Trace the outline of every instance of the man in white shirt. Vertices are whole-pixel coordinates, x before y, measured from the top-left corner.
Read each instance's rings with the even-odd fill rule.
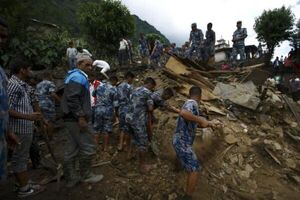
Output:
[[[108,80],[109,78],[106,73],[109,69],[110,71],[110,67],[109,65],[106,61],[100,60],[96,60],[93,62],[93,66],[97,67],[102,69],[101,72]]]
[[[78,54],[89,55],[87,56],[92,57],[92,55],[88,50],[81,47],[77,47]]]
[[[69,47],[67,49],[66,55],[69,62],[69,64],[71,68],[72,69],[76,68],[76,60],[77,50],[74,46],[74,44],[71,40],[71,42],[69,42]]]
[[[122,67],[122,66],[127,64],[128,62],[128,52],[127,54],[128,48],[128,43],[124,38],[120,38],[119,55],[118,53],[119,66]]]

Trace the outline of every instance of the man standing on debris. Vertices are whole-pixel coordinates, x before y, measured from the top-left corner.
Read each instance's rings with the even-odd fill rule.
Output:
[[[206,38],[204,43],[205,47],[205,56],[204,61],[205,63],[208,62],[209,58],[213,57],[215,53],[215,42],[216,40],[215,33],[212,29],[212,23],[208,23],[207,25]]]
[[[194,86],[188,91],[190,98],[185,102],[179,113],[179,116],[177,120],[177,124],[174,136],[173,137],[173,146],[176,152],[177,158],[180,162],[182,166],[188,173],[184,199],[187,200],[192,200],[192,195],[195,189],[198,177],[198,172],[201,168],[199,162],[195,153],[192,148],[195,137],[197,126],[198,125],[203,128],[208,127],[212,127],[218,125],[216,122],[208,121],[204,118],[200,117],[201,111],[200,113],[198,103],[200,100],[202,91],[200,87]]]
[[[201,60],[202,58],[203,40],[203,35],[202,30],[197,28],[197,24],[195,23],[194,22],[191,26],[192,29],[190,33],[189,42],[190,48],[188,58],[191,59],[195,50],[196,54],[196,58],[197,60]]]
[[[245,39],[247,36],[247,30],[246,28],[242,28],[242,21],[238,21],[236,27],[237,25],[237,30],[233,33],[233,37],[232,42],[233,42],[232,53],[231,60],[235,61],[237,60],[237,56],[239,53],[240,57],[240,60],[244,60],[246,59],[245,50]]]
[[[91,172],[91,162],[96,152],[96,146],[94,138],[94,132],[92,126],[92,113],[88,77],[87,73],[90,74],[92,70],[92,59],[86,55],[79,55],[77,58],[77,69],[71,70],[69,71],[64,83],[65,87],[61,104],[66,131],[66,141],[64,159],[64,175],[66,179],[66,187],[73,187],[81,181],[88,183],[95,183],[100,181],[103,179],[103,175],[96,175]],[[76,165],[79,160],[80,176],[77,172]]]
[[[142,32],[140,35],[139,43],[140,47],[140,55],[142,59],[142,64],[144,64],[149,65],[150,61],[149,60],[149,45],[148,41]]]
[[[132,95],[133,88],[132,84],[135,76],[132,72],[127,72],[125,76],[125,80],[117,87],[118,98],[119,110],[118,109],[119,117],[119,122],[120,136],[119,141],[118,150],[122,150],[125,141],[126,147],[128,147],[130,140],[129,129],[127,124],[125,120],[126,113],[128,113],[128,109],[131,93]]]
[[[151,63],[153,63],[157,65],[159,68],[161,65],[161,56],[163,53],[163,46],[159,40],[156,40],[154,44],[154,48],[153,49],[150,57]]]
[[[118,55],[119,66],[120,68],[127,65],[128,63],[128,52],[129,48],[128,43],[124,38],[120,38],[120,43]]]
[[[30,147],[32,143],[33,133],[33,121],[40,121],[42,117],[41,113],[37,112],[33,112],[32,101],[30,97],[30,91],[31,87],[25,82],[29,77],[31,73],[30,64],[22,59],[18,58],[13,60],[10,65],[12,76],[9,80],[8,86],[9,104],[9,126],[11,130],[15,133],[19,141],[19,143],[16,147],[13,152],[12,159],[12,167],[18,184],[18,188],[17,192],[18,197],[24,197],[32,195],[40,192],[45,189],[39,185],[29,183],[29,179],[27,170],[27,166],[29,155]]]
[[[75,47],[73,42],[71,42],[73,41],[69,42],[69,47],[67,48],[66,55],[67,58],[70,66],[72,70],[73,69],[76,68],[76,61],[77,49]]]
[[[156,83],[154,79],[149,77],[144,80],[144,86],[139,87],[135,89],[132,93],[130,100],[129,106],[129,110],[126,116],[126,121],[129,123],[130,127],[133,131],[133,138],[135,142],[138,149],[139,159],[139,169],[141,173],[146,173],[151,169],[151,165],[146,164],[145,160],[146,154],[148,147],[148,139],[147,126],[149,118],[149,115],[152,115],[153,109],[153,105],[151,105],[147,102],[151,99],[151,94],[155,87]],[[131,153],[131,147],[129,151]]]
[[[96,101],[94,113],[94,129],[96,132],[96,141],[98,144],[99,140],[99,135],[103,133],[104,139],[103,149],[105,152],[109,150],[108,149],[110,136],[112,133],[113,124],[113,120],[115,115],[115,111],[118,106],[118,100],[116,85],[118,81],[117,76],[113,76],[109,79],[109,83],[106,79],[102,79],[100,84],[93,93],[93,96],[96,97]]]

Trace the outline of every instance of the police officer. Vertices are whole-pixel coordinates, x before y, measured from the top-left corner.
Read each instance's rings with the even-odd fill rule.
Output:
[[[214,56],[215,52],[215,39],[216,41],[215,33],[212,29],[212,23],[208,23],[207,25],[207,29],[205,37],[206,37],[204,45],[205,47],[205,55],[204,62],[207,62],[210,57]]]
[[[192,29],[190,33],[189,43],[190,47],[188,58],[191,59],[194,51],[196,51],[196,59],[201,60],[202,56],[201,53],[202,55],[201,51],[203,47],[203,34],[201,30],[197,28],[197,24],[195,23],[194,22],[191,26]]]
[[[237,29],[233,34],[233,40],[232,38],[233,46],[232,51],[231,60],[236,61],[237,56],[239,53],[240,57],[240,60],[245,60],[245,39],[247,36],[247,30],[246,28],[242,28],[242,23],[243,22],[239,21],[237,23]]]

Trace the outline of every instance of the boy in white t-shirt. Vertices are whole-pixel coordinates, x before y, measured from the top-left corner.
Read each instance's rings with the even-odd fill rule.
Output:
[[[100,60],[96,60],[93,62],[93,66],[97,67],[102,69],[101,72],[108,80],[109,78],[106,73],[109,69],[110,71],[110,66],[106,61]]]

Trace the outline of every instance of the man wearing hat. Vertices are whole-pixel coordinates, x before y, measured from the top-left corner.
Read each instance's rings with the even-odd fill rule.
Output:
[[[189,59],[191,59],[194,51],[196,51],[196,56],[198,60],[201,60],[202,58],[203,39],[203,34],[201,30],[197,28],[197,24],[195,23],[194,22],[191,26],[192,30],[191,29],[189,41],[190,48],[188,56]]]
[[[233,40],[232,38],[233,46],[232,51],[231,60],[236,61],[238,53],[240,56],[240,60],[245,60],[245,39],[247,36],[247,30],[246,28],[242,28],[242,22],[240,21],[238,21],[236,27],[237,25],[237,29],[233,34]]]
[[[88,76],[92,70],[92,66],[93,60],[88,55],[78,54],[77,59],[77,68],[69,71],[64,83],[65,87],[61,105],[62,108],[64,121],[67,132],[66,133],[66,140],[64,158],[64,173],[66,180],[66,187],[72,187],[79,183],[80,181],[88,183],[95,183],[100,181],[103,179],[103,175],[96,175],[91,172],[91,162],[96,152],[96,145],[94,139],[92,124],[92,112]],[[77,173],[76,166],[77,161],[79,165],[80,174]]]

